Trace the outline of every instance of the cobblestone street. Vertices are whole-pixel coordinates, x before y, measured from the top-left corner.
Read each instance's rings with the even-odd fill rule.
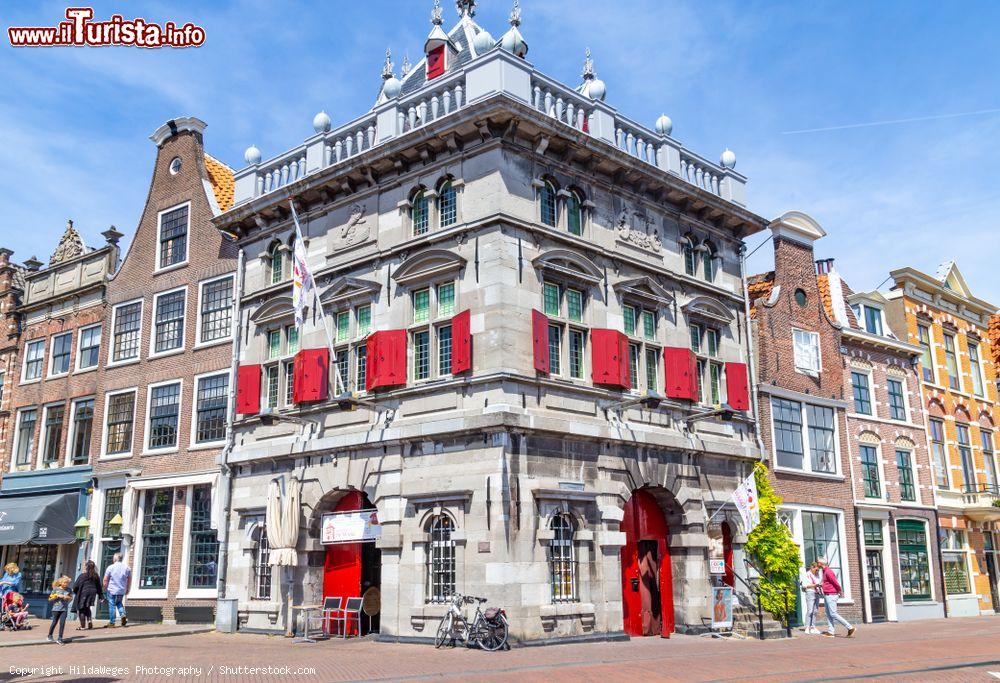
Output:
[[[868,680],[991,681],[990,671],[1000,671],[1000,617],[981,617],[863,626],[853,639],[800,636],[791,641],[724,641],[693,637],[635,639],[626,643],[585,644],[513,649],[509,652],[491,653],[459,648],[436,651],[428,645],[402,645],[360,641],[332,641],[301,645],[278,637],[208,633],[145,639],[71,643],[62,648],[54,645],[7,649],[4,680],[51,680],[152,681],[160,680],[317,681],[457,679],[539,681],[563,680],[584,681],[666,680],[673,681],[771,681]],[[19,677],[12,668],[61,667],[63,672],[39,670]],[[241,670],[237,667],[272,667],[272,672]],[[109,667],[105,670],[71,670],[70,667]]]

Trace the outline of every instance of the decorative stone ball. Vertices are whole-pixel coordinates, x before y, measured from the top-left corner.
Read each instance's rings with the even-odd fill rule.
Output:
[[[589,96],[593,99],[603,101],[606,95],[606,84],[601,80],[595,78],[591,83],[588,92]]]
[[[672,121],[667,115],[663,114],[656,120],[655,127],[658,134],[667,136],[671,135],[673,126]]]
[[[255,165],[260,163],[262,157],[261,152],[255,145],[252,145],[246,149],[244,156],[245,161],[249,165]]]
[[[331,127],[331,119],[325,111],[321,111],[314,116],[313,123],[313,127],[316,133],[328,132]]]
[[[501,44],[502,48],[518,56],[522,56],[525,51],[523,39],[518,31],[514,27],[502,37]]]
[[[727,147],[720,157],[720,163],[723,167],[731,169],[735,167],[736,161],[736,154],[729,149]]]
[[[483,30],[478,33],[473,40],[473,44],[476,54],[479,55],[486,53],[495,46],[495,41],[492,36],[488,31]]]
[[[383,88],[383,95],[388,99],[394,99],[399,95],[402,85],[401,81],[394,76],[391,77],[386,79]]]

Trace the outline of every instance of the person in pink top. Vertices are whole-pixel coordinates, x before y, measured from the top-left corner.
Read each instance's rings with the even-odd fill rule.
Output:
[[[838,598],[842,595],[843,591],[834,571],[829,567],[825,560],[820,559],[818,563],[822,569],[822,589],[829,627],[822,635],[828,637],[835,637],[835,624],[839,623],[847,629],[847,637],[852,637],[857,628],[839,614],[837,610]]]

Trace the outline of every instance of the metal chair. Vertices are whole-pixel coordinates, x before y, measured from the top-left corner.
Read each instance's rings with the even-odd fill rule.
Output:
[[[343,602],[343,598],[338,596],[324,597],[321,614],[323,625],[323,630],[328,636],[332,635],[329,628],[330,621],[339,621],[338,613],[342,612]]]
[[[342,634],[345,639],[348,637],[348,626],[354,621],[357,625],[359,638],[361,634],[361,618],[363,598],[359,597],[348,597],[344,608],[340,610],[340,616],[334,618],[334,621],[340,622],[343,626]]]

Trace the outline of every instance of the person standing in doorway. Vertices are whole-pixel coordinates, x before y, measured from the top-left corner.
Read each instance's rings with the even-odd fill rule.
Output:
[[[77,630],[92,629],[93,623],[92,608],[96,600],[104,598],[100,576],[97,571],[95,563],[91,560],[87,560],[84,566],[84,570],[77,578],[73,586],[74,600],[73,609],[78,615],[80,624]]]
[[[800,583],[804,596],[805,618],[805,634],[819,635],[820,631],[816,627],[816,616],[822,596],[822,584],[823,580],[822,573],[817,562],[813,562],[808,568],[803,567],[801,571]]]
[[[839,623],[847,629],[847,637],[852,637],[857,629],[837,612],[838,600],[842,595],[843,590],[834,572],[823,559],[817,562],[822,570],[822,589],[829,626],[829,630],[821,635],[828,637],[835,637],[835,624]]]
[[[124,604],[125,595],[129,592],[131,584],[131,569],[123,562],[121,553],[115,553],[113,557],[113,563],[106,569],[103,581],[104,587],[104,593],[108,602],[109,612],[109,622],[106,627],[115,627],[116,617],[120,614],[122,627],[127,626],[127,619]]]
[[[52,605],[51,610],[51,623],[47,638],[47,642],[53,642],[53,634],[58,623],[58,634],[55,642],[61,645],[65,644],[63,638],[66,620],[72,595],[70,590],[71,580],[69,576],[62,576],[52,582],[52,590],[49,596],[49,601]]]

